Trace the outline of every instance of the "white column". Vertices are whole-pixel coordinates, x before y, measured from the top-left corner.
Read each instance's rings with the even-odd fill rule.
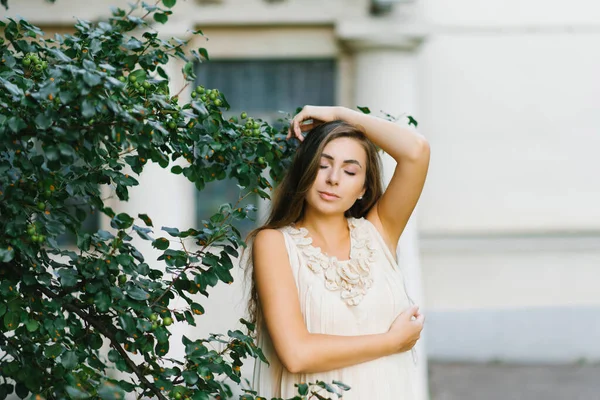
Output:
[[[380,115],[384,112],[397,117],[402,114],[415,115],[416,107],[416,56],[414,52],[408,50],[393,48],[382,48],[367,46],[361,46],[356,48],[355,63],[355,106],[368,106],[373,114]],[[418,305],[423,304],[423,297],[419,259],[418,233],[415,222],[416,214],[415,210],[401,237],[397,252],[398,260],[406,279],[409,294]],[[427,362],[423,335],[417,346],[419,371],[418,394],[418,399],[423,400],[428,398],[427,372]],[[383,163],[384,185],[387,186],[395,169],[396,163],[389,155],[385,154],[382,158]],[[398,124],[406,124],[406,118],[400,118]]]
[[[188,163],[180,158],[164,169],[154,162],[149,161],[145,166],[143,172],[139,176],[127,168],[125,172],[136,178],[140,185],[129,188],[129,201],[125,202],[119,200],[114,192],[110,193],[111,198],[105,203],[114,210],[116,214],[123,212],[135,218],[141,213],[147,214],[153,220],[153,238],[163,237],[173,239],[172,248],[181,249],[176,240],[160,229],[164,227],[175,227],[181,230],[196,227],[196,214],[195,207],[196,189],[193,183],[182,175],[176,175],[170,172],[172,166]],[[190,337],[194,328],[184,323],[176,322],[170,330],[173,334],[170,343],[169,357],[184,360],[185,350],[181,342],[181,334]],[[164,270],[164,261],[156,261],[162,251],[153,248],[150,241],[143,240],[134,232],[132,243],[143,255],[150,267]],[[170,90],[172,94],[176,93],[185,85],[181,70],[184,64],[180,59],[173,59],[163,67],[171,79],[170,84]],[[181,309],[186,308],[187,303],[181,299],[176,298],[169,307]],[[182,105],[189,97],[190,89],[189,87],[179,95]],[[109,220],[105,218],[102,224],[104,229],[109,229]],[[143,222],[138,219],[133,223],[145,227]]]

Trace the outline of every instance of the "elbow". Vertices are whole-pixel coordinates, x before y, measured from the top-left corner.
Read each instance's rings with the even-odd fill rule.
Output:
[[[306,342],[297,342],[286,351],[285,350],[280,358],[280,360],[286,370],[293,374],[305,373],[309,372],[310,367],[309,362],[315,358],[310,356],[310,352],[308,346],[305,346]]]
[[[288,372],[295,374],[305,373],[307,370],[304,360],[299,351],[295,351],[291,354],[289,354],[285,357],[280,360]]]
[[[413,162],[428,162],[430,155],[430,146],[428,140],[421,136],[417,138],[417,139],[414,147],[410,153],[408,159]]]

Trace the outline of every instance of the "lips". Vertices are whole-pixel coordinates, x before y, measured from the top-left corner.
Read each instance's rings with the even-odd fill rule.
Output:
[[[339,198],[339,196],[333,193],[321,191],[319,191],[319,193],[325,195],[329,197],[332,197]]]

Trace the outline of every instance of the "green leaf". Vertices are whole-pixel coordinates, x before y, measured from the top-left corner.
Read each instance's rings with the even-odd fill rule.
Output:
[[[60,156],[59,155],[59,149],[55,146],[47,146],[44,150],[44,152],[48,161],[55,161],[59,160]]]
[[[40,129],[44,130],[49,128],[52,124],[52,120],[47,116],[43,113],[40,113],[35,119],[36,126]]]
[[[333,380],[332,383],[336,385],[342,389],[342,390],[346,391],[351,389],[351,387],[339,381]]]
[[[44,352],[45,356],[48,358],[56,358],[62,353],[63,349],[61,345],[62,344],[57,343],[46,348]]]
[[[166,14],[156,12],[153,16],[154,20],[160,23],[164,24],[168,21],[168,17]]]
[[[5,248],[1,247],[0,248],[0,262],[7,263],[13,259],[15,254],[14,249],[13,247],[9,246]]]
[[[72,400],[81,400],[89,398],[90,396],[88,393],[77,388],[72,386],[67,386],[65,390],[66,390],[69,396]]]
[[[62,286],[65,287],[72,287],[76,285],[78,281],[78,276],[77,271],[67,268],[62,268],[57,271],[57,273],[60,277],[60,281]]]
[[[63,143],[59,143],[58,146],[61,155],[67,157],[71,158],[75,156],[75,150],[69,144]]]
[[[121,400],[125,398],[125,393],[122,388],[114,383],[107,381],[105,381],[99,389],[97,393],[99,397],[103,400]]]
[[[180,231],[176,228],[162,227],[161,229],[168,233],[169,234],[174,237],[179,237],[180,235]]]
[[[125,213],[121,213],[117,215],[111,220],[111,227],[112,227],[116,229],[126,229],[132,226],[134,219],[127,214]]]
[[[86,99],[86,100],[83,101],[81,110],[82,112],[83,117],[88,118],[89,118],[95,115],[96,111],[94,104]]]
[[[102,292],[98,292],[95,296],[94,299],[94,303],[99,312],[107,312],[110,307],[112,302],[110,296],[106,293]]]
[[[17,133],[22,130],[26,128],[27,126],[23,119],[19,118],[20,117],[12,116],[8,121],[8,125],[11,130],[15,133]]]
[[[131,77],[131,75],[136,77],[136,81],[140,83],[144,82],[147,78],[147,76],[146,71],[142,69],[140,69],[133,71],[130,75]]]
[[[70,62],[71,60],[71,58],[70,58],[63,53],[63,52],[58,49],[54,48],[48,48],[47,50],[49,54],[53,55],[57,60],[64,62]]]
[[[152,246],[160,250],[166,250],[169,246],[170,243],[168,239],[162,237],[157,239],[152,242]]]
[[[309,387],[307,383],[299,383],[301,384],[296,384],[296,385],[298,389],[298,393],[303,396],[307,395],[308,393],[308,389]]]
[[[39,328],[39,324],[37,321],[33,320],[29,320],[26,324],[26,328],[29,332],[33,332],[35,331]]]
[[[149,299],[150,295],[144,290],[142,288],[135,286],[133,286],[125,292],[130,297],[135,300],[145,300]]]
[[[3,319],[5,328],[9,331],[15,330],[18,327],[20,319],[18,314],[15,312],[10,312],[9,310],[9,312],[5,314]]]
[[[2,83],[5,88],[12,94],[15,96],[23,96],[23,90],[16,85],[2,78],[0,78],[0,83]]]
[[[357,106],[358,109],[365,114],[370,114],[371,112],[369,108],[367,107],[363,107]]]
[[[136,225],[133,225],[133,230],[144,240],[152,240],[154,239],[147,234],[151,232],[151,229],[147,228],[140,227]]]
[[[78,358],[75,352],[73,351],[67,351],[62,355],[61,359],[61,363],[65,369],[70,370],[74,369],[75,367],[78,363]]]
[[[144,223],[148,226],[153,226],[152,220],[150,218],[147,214],[138,214],[138,217],[143,220]]]
[[[123,329],[124,330],[131,335],[135,332],[136,328],[136,324],[132,316],[127,314],[126,314],[119,316],[119,321]]]
[[[176,0],[163,0],[164,7],[171,8],[176,4]]]
[[[409,125],[414,125],[412,126],[416,127],[418,126],[418,122],[411,116],[407,116],[407,117],[409,121]]]
[[[20,382],[18,382],[15,387],[15,392],[19,398],[24,399],[29,393],[30,392],[24,384]]]
[[[203,57],[207,60],[209,60],[209,56],[207,50],[204,48],[199,48],[199,52],[202,56]]]
[[[222,267],[214,267],[215,271],[219,279],[224,282],[229,284],[233,282],[233,278],[228,270]]]
[[[88,85],[92,87],[100,84],[101,82],[101,78],[97,75],[93,73],[87,71],[83,73],[83,79]]]
[[[197,382],[199,378],[197,372],[193,371],[182,371],[182,376],[187,384],[191,386],[192,385],[193,385]]]

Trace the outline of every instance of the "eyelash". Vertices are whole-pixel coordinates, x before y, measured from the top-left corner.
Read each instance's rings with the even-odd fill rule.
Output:
[[[357,174],[355,173],[350,172],[346,171],[343,171],[347,174],[351,176],[353,176]],[[329,167],[325,165],[321,165],[320,168],[321,169],[322,169]]]

